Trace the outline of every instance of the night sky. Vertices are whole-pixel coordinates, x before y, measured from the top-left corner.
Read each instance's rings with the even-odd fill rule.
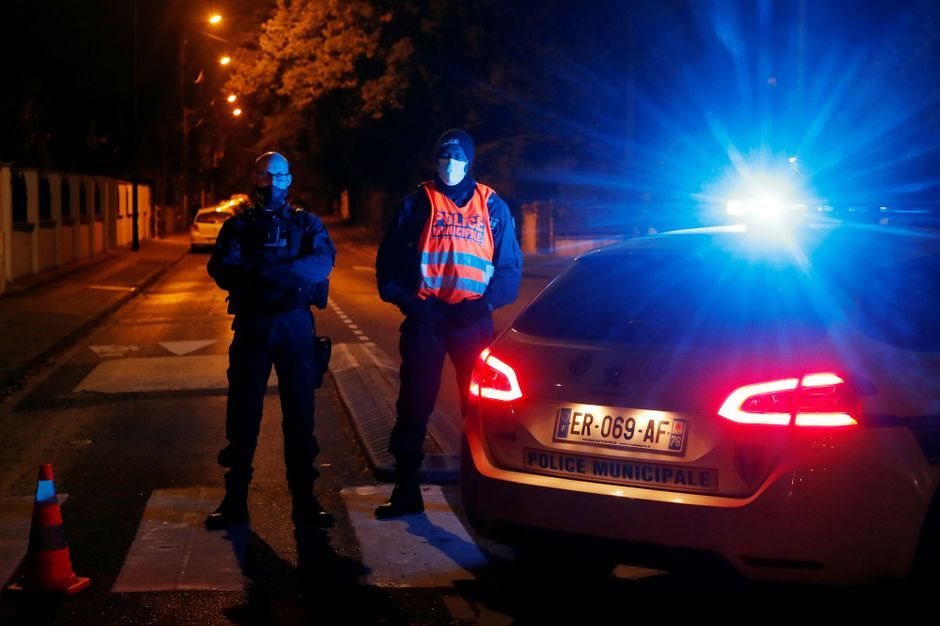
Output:
[[[812,174],[812,184],[829,197],[848,194],[930,199],[936,196],[938,152],[940,147],[938,3],[925,0],[901,2],[822,2],[731,1],[665,2],[507,3],[497,25],[480,15],[480,27],[502,29],[486,43],[493,55],[516,59],[518,66],[503,73],[528,76],[525,84],[493,82],[498,73],[478,57],[425,60],[452,85],[488,85],[494,106],[445,121],[449,124],[472,123],[484,139],[495,141],[512,129],[555,137],[549,152],[528,146],[494,174],[527,181],[518,194],[534,194],[539,186],[590,186],[628,197],[681,203],[716,191],[715,182],[747,161],[772,164],[795,154]],[[5,85],[0,94],[0,161],[126,176],[130,168],[132,68],[132,2],[115,0],[6,1],[1,35]],[[138,0],[138,136],[142,169],[152,174],[178,161],[178,56],[180,27],[194,28],[208,11],[189,2]],[[377,126],[367,136],[395,136]],[[401,115],[389,117],[389,123],[416,122]],[[565,143],[580,146],[569,155],[560,154]],[[510,116],[522,106],[528,114]]]
[[[120,152],[127,151],[130,129],[133,28],[133,3],[111,0],[26,2],[16,0],[5,2],[2,41],[4,58],[15,60],[6,64],[7,87],[0,98],[2,113],[0,159],[22,161],[30,165],[53,166],[69,169],[81,167],[103,172],[127,171],[128,164]],[[172,21],[163,14],[165,3],[139,1],[139,116],[143,123],[141,137],[151,135],[153,121],[160,119],[172,99],[176,38]]]

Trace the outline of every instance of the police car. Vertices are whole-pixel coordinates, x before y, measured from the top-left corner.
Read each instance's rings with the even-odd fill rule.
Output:
[[[940,467],[940,231],[908,226],[886,214],[856,223],[827,219],[784,229],[778,223],[733,225],[679,231],[635,239],[581,256],[556,278],[479,358],[473,374],[463,442],[461,489],[468,520],[483,535],[508,544],[536,545],[543,553],[575,541],[580,553],[607,568],[617,561],[669,567],[717,560],[752,578],[786,581],[855,583],[900,576],[936,564]]]

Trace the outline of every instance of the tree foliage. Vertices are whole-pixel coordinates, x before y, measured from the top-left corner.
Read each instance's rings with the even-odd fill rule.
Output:
[[[575,162],[603,167],[610,161],[610,138],[623,142],[621,103],[613,103],[615,132],[596,128],[611,121],[604,108],[591,101],[597,88],[576,71],[552,72],[550,68],[571,68],[590,42],[618,45],[614,66],[626,56],[619,28],[599,38],[595,31],[605,18],[604,11],[593,10],[594,20],[579,19],[578,8],[563,0],[503,2],[496,0],[464,0],[458,3],[442,0],[297,0],[279,0],[256,41],[238,51],[228,89],[251,96],[253,106],[265,113],[260,136],[265,147],[277,145],[304,155],[312,169],[335,188],[376,184],[400,194],[426,175],[431,164],[427,151],[436,136],[448,127],[464,127],[478,142],[476,174],[513,199],[554,196],[559,183],[531,174],[568,167]],[[379,168],[376,162],[376,145],[390,150]],[[612,87],[612,98],[621,98],[623,93]],[[567,31],[565,38],[550,35]]]
[[[340,97],[344,105],[343,121],[350,126],[368,119],[380,119],[389,108],[401,108],[402,95],[408,82],[407,78],[413,47],[408,37],[390,37],[387,27],[393,15],[364,0],[279,0],[271,18],[264,23],[256,47],[242,49],[236,58],[235,70],[226,88],[238,93],[253,94],[259,102],[274,107],[275,115],[294,116],[311,112],[319,102],[328,97]]]
[[[580,4],[565,0],[320,0],[279,0],[256,41],[242,50],[230,88],[249,95],[263,117],[263,143],[291,149],[332,189],[375,186],[400,196],[433,170],[428,148],[439,133],[450,127],[464,127],[478,142],[473,174],[513,203],[552,198],[570,206],[616,209],[632,202],[650,205],[669,197],[685,211],[700,181],[709,179],[727,149],[712,123],[716,116],[738,135],[737,144],[792,143],[809,134],[820,119],[811,98],[830,93],[828,82],[848,76],[844,68],[830,75],[821,71],[831,60],[866,53],[880,73],[858,72],[853,97],[835,99],[816,145],[823,154],[845,152],[845,138],[859,138],[856,120],[866,101],[909,103],[917,118],[906,126],[933,139],[924,149],[935,151],[937,83],[935,26],[938,12],[923,0],[907,20],[889,3],[878,0],[857,15],[844,16],[839,3],[691,3],[686,0],[598,0]],[[803,37],[800,32],[824,33],[837,21],[855,37]],[[885,27],[895,23],[878,45],[846,44]],[[864,149],[853,154],[867,170],[882,152]],[[887,129],[897,118],[880,108]]]

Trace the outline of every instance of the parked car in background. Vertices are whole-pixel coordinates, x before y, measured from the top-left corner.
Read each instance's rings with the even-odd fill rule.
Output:
[[[199,209],[190,228],[191,248],[194,251],[214,246],[222,225],[225,221],[234,216],[240,205],[236,202],[230,200],[216,205]]]
[[[714,227],[643,237],[581,256],[550,284],[481,356],[473,373],[464,431],[461,489],[468,520],[482,535],[554,556],[569,543],[580,566],[571,576],[623,562],[673,569],[676,563],[723,562],[750,578],[817,583],[862,583],[921,571],[936,576],[940,535],[940,231],[903,226],[885,215],[880,223],[808,223],[790,228],[774,224]]]

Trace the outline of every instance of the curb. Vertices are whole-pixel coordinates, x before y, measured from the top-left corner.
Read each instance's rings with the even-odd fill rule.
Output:
[[[334,345],[329,369],[338,390],[340,399],[345,407],[376,478],[385,481],[395,481],[395,460],[388,451],[390,435],[396,419],[395,405],[398,393],[397,372],[390,360],[373,344],[342,343]],[[456,484],[459,472],[459,432],[446,422],[440,413],[435,411],[429,422],[428,433],[442,452],[426,454],[420,473],[421,482],[443,484]]]

